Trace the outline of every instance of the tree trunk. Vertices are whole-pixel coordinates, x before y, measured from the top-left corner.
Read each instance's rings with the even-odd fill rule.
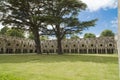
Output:
[[[38,54],[42,54],[41,49],[41,42],[39,36],[39,32],[36,30],[33,32],[35,44],[36,50],[37,55]]]
[[[57,51],[59,55],[63,54],[62,49],[61,39],[58,37],[57,40],[57,45],[58,51]]]
[[[61,36],[60,30],[60,26],[58,25],[56,25],[57,31],[57,36],[56,34],[57,40],[57,51],[59,55],[63,54],[62,49],[62,45],[61,40],[62,40],[60,36]]]

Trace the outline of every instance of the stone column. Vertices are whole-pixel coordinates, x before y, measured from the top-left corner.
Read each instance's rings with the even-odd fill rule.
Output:
[[[3,53],[6,53],[6,48],[4,46],[3,51]]]
[[[88,47],[87,49],[87,54],[89,54]]]
[[[108,54],[107,49],[106,47],[105,49],[105,53]]]
[[[13,50],[13,54],[17,53],[15,52],[16,50],[14,47]]]
[[[96,49],[96,54],[98,54],[98,47],[94,48]]]
[[[21,53],[23,53],[23,48],[21,48]]]

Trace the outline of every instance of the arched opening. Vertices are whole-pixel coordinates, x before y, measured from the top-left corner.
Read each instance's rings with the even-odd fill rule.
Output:
[[[78,53],[78,50],[76,49],[71,49],[71,53]]]
[[[17,49],[16,48],[15,53],[21,53],[21,49]]]
[[[79,49],[79,53],[86,54],[87,53],[87,49]]]
[[[92,49],[92,52],[93,54],[97,52],[96,49]]]
[[[82,53],[82,49],[79,49],[79,53]]]
[[[50,49],[49,51],[50,53],[54,53],[54,49]]]
[[[73,50],[75,51],[73,52],[78,53],[78,50],[76,49]]]
[[[98,49],[98,53],[102,53],[101,49]]]
[[[102,49],[102,53],[105,53],[105,49]]]
[[[74,49],[71,49],[71,53],[74,53]]]
[[[88,53],[92,53],[92,49],[88,49]]]
[[[0,53],[3,53],[4,51],[4,49],[2,47]]]
[[[7,48],[6,51],[6,53],[13,53],[13,49],[9,48]]]
[[[64,53],[69,53],[69,49],[64,49]]]
[[[108,54],[110,54],[114,53],[114,49],[107,49]]]
[[[34,50],[30,49],[30,53],[33,53],[33,51]]]
[[[28,53],[28,50],[27,49],[23,49],[23,53]]]
[[[82,53],[87,53],[87,49],[82,50],[85,52]]]

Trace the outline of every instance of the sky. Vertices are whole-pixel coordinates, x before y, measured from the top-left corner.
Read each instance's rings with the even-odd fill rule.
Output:
[[[82,33],[84,33],[78,36],[82,37],[84,37],[82,36],[86,33],[93,33],[98,37],[103,30],[107,29],[111,30],[116,34],[117,34],[118,22],[118,1],[116,0],[82,0],[83,2],[87,4],[87,9],[85,11],[81,11],[78,16],[79,20],[82,21],[88,21],[94,19],[98,19],[98,21],[97,21],[95,26],[83,31]]]

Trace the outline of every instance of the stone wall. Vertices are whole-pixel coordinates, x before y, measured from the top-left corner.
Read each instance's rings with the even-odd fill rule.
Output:
[[[82,39],[84,38],[80,39],[76,39],[70,40],[71,39],[63,40],[62,43],[62,48],[64,53],[102,53],[100,54],[105,53],[110,53],[108,54],[112,53],[116,53],[117,51],[116,40],[115,42],[114,37],[100,37],[98,38],[90,38]],[[47,52],[50,53],[56,53],[57,51],[57,44],[56,40],[49,40],[47,41],[43,41],[42,44],[42,52],[47,53]]]
[[[115,42],[114,37],[101,37],[99,38],[89,38],[83,39],[85,38],[80,39],[76,39],[70,40],[71,39],[63,40],[62,41],[62,48],[64,53],[87,53],[85,54],[90,53],[110,53],[108,54],[112,53],[116,53],[117,51],[116,40]],[[11,37],[0,35],[0,53],[14,53],[12,54],[17,53],[34,53],[36,51],[35,46],[35,44],[33,40],[20,38],[12,37]],[[47,41],[43,41],[41,42],[42,52],[45,53],[56,53],[57,51],[57,44],[56,40],[45,40]]]
[[[13,37],[8,36],[0,35],[0,53],[30,53],[35,52],[35,44],[33,40],[26,39]]]

